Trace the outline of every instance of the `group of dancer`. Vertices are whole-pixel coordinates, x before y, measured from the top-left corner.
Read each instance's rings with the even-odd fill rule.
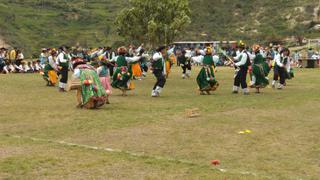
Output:
[[[241,87],[245,95],[249,95],[249,88],[255,88],[257,93],[260,93],[260,89],[269,85],[269,81],[268,76],[271,68],[274,68],[274,77],[272,83],[273,88],[282,89],[286,84],[286,80],[293,77],[292,69],[290,66],[290,51],[286,48],[274,47],[273,57],[266,57],[265,53],[261,47],[256,44],[250,52],[244,43],[240,42],[236,56],[230,56],[213,48],[210,44],[203,49],[178,48],[174,47],[160,46],[150,55],[146,53],[143,45],[137,48],[129,47],[129,51],[126,47],[119,47],[116,52],[112,52],[112,57],[108,51],[93,52],[94,56],[90,54],[91,57],[99,57],[97,58],[92,58],[90,62],[77,53],[71,53],[68,47],[60,47],[58,50],[52,49],[47,50],[48,56],[44,67],[43,76],[46,81],[48,86],[54,86],[57,82],[60,75],[59,88],[60,92],[64,92],[68,90],[77,90],[78,107],[92,108],[96,108],[109,103],[109,97],[113,91],[110,87],[121,90],[123,96],[127,96],[127,91],[134,89],[133,79],[140,79],[142,75],[146,75],[146,71],[150,68],[156,79],[156,82],[151,91],[151,97],[159,97],[166,83],[172,64],[176,62],[183,70],[182,78],[187,78],[191,76],[191,70],[192,64],[201,64],[201,69],[197,76],[196,81],[201,95],[209,95],[219,87],[219,83],[216,77],[216,68],[222,56],[225,56],[229,65],[235,67],[235,72],[233,89],[232,93],[238,93]],[[72,78],[68,84],[68,73],[70,69],[73,73]],[[248,73],[250,78],[250,85],[247,84],[247,77]],[[220,53],[220,58],[217,54]],[[281,82],[277,83],[278,79]]]

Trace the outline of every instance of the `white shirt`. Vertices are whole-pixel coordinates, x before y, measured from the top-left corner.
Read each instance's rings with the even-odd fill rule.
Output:
[[[213,55],[212,58],[213,56],[213,60],[216,65],[219,61],[220,59],[220,57],[218,55]]]
[[[192,57],[192,51],[190,50],[186,50],[186,52],[185,57],[190,58]]]
[[[206,53],[204,52],[206,51],[201,49],[200,48],[199,53],[204,56]]]
[[[137,56],[133,56],[135,57],[125,57],[125,58],[128,63],[135,62],[139,60],[140,60],[141,57]],[[120,56],[115,56],[109,61],[114,62],[116,62],[118,57]]]
[[[80,78],[80,72],[81,72],[79,68],[75,68],[77,69],[74,69],[73,78],[74,79]]]
[[[17,56],[17,59],[24,59],[24,55],[21,53],[20,52]]]
[[[191,58],[194,62],[201,64],[203,63],[204,56],[202,55],[198,55],[200,56],[195,56]],[[214,64],[217,64],[219,61],[219,56],[218,55],[214,55],[212,56]]]
[[[161,60],[163,65],[163,74],[166,75],[166,66],[164,61],[165,61],[161,53],[160,52],[156,52],[153,56],[152,60],[153,58],[153,61],[156,61]]]
[[[276,52],[275,57],[274,55],[274,60],[276,64],[280,67],[284,67],[284,65],[285,64],[281,63],[281,57],[280,53]]]
[[[236,52],[236,56],[240,56],[241,53],[240,50],[237,50]]]
[[[23,67],[24,72],[28,72],[30,69],[30,68],[26,63]]]
[[[252,60],[257,56],[255,54],[248,52],[247,53],[249,56],[250,60]]]
[[[10,63],[9,68],[11,71],[15,71],[15,67],[11,64]]]
[[[172,47],[174,48],[169,49],[167,52],[168,55],[170,55],[174,53],[174,49],[176,48]]]
[[[315,60],[319,59],[319,56],[317,54],[313,54],[315,55],[312,55],[311,59]]]
[[[57,66],[55,61],[54,60],[53,56],[49,56],[48,59],[49,64],[52,68],[57,69]]]
[[[202,64],[203,62],[204,56],[202,55],[197,56],[191,57],[191,60],[197,63]]]
[[[35,70],[37,71],[41,70],[41,68],[39,64],[37,62],[35,65]]]
[[[0,58],[5,58],[5,52],[1,52],[3,53],[0,53]]]
[[[248,56],[247,57],[247,53],[245,53],[244,49],[242,52],[237,55],[234,59],[238,61],[239,62],[235,63],[236,67],[237,65],[238,67],[246,64]]]
[[[59,55],[57,57],[56,62],[57,64],[62,63],[64,63],[69,62],[67,61],[69,60],[64,58],[65,53],[63,52],[59,53]]]

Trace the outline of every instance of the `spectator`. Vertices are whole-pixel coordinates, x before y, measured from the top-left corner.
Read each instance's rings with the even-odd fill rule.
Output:
[[[20,66],[22,61],[23,59],[24,61],[24,56],[22,52],[20,51],[22,50],[17,50],[16,53],[17,53],[16,60],[15,64],[18,66]]]
[[[297,66],[295,67],[301,68],[302,66],[299,60],[301,59],[301,54],[296,50],[293,54],[292,56],[294,64]]]

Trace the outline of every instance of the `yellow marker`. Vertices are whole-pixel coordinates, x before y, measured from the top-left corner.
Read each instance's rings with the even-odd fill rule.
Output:
[[[252,133],[252,131],[250,130],[245,130],[245,133]]]
[[[245,134],[245,132],[243,131],[239,131],[238,134]]]

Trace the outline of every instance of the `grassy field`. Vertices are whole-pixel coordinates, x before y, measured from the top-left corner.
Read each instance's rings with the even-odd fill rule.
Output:
[[[22,74],[0,75],[0,97],[1,101],[0,112],[0,179],[158,179],[318,179],[320,170],[320,119],[319,115],[320,105],[320,86],[319,69],[309,69],[297,70],[295,79],[288,82],[288,86],[283,90],[264,89],[262,94],[252,94],[248,96],[231,94],[233,69],[229,68],[219,68],[217,74],[221,86],[212,96],[201,96],[197,94],[195,79],[198,68],[194,71],[193,78],[184,80],[180,78],[180,68],[174,68],[161,97],[151,99],[150,91],[155,79],[150,73],[144,81],[136,81],[136,90],[131,92],[128,97],[121,97],[119,91],[114,90],[110,105],[98,110],[82,110],[76,108],[75,92],[60,94],[56,88],[48,88],[39,74]],[[190,108],[200,108],[200,116],[195,118],[187,118],[184,111]],[[222,161],[218,167],[210,165],[213,158]],[[251,134],[237,134],[246,129],[252,130]]]

